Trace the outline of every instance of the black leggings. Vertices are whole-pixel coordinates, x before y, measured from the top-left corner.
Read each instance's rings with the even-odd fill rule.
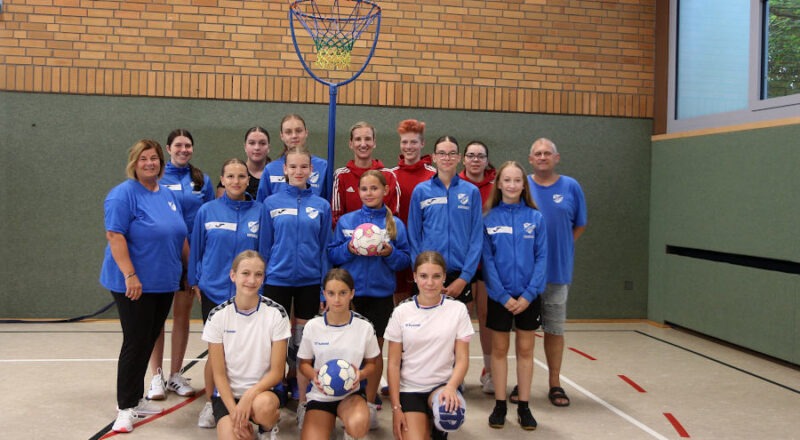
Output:
[[[162,293],[144,293],[138,300],[133,301],[126,297],[123,293],[111,292],[117,306],[123,333],[123,340],[119,356],[117,378],[117,403],[119,409],[125,409],[137,406],[144,393],[144,380],[147,370],[149,360],[155,344],[167,317],[173,300],[174,292]]]

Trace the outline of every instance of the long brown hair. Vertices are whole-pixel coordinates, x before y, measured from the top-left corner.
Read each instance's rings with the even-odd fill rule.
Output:
[[[509,167],[516,167],[522,172],[523,180],[523,190],[520,197],[524,204],[534,209],[538,209],[532,197],[527,175],[522,165],[515,161],[506,161],[498,169],[495,180],[495,184],[486,203],[485,208],[487,212],[498,205],[502,200],[502,193],[499,187],[501,182],[502,173]]]

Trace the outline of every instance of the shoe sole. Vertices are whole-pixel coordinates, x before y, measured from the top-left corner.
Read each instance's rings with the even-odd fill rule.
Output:
[[[162,394],[164,395],[155,395],[151,396],[149,395],[146,397],[148,401],[149,400],[161,401],[166,399],[166,394]]]
[[[504,423],[502,424],[491,424],[490,422],[489,426],[494,429],[500,429],[504,428]]]
[[[538,425],[530,426],[523,426],[521,422],[521,418],[517,417],[519,418],[517,420],[523,430],[530,431],[536,430]]]
[[[177,391],[171,390],[169,390],[181,397],[191,397],[195,395],[196,393],[197,392],[193,391],[185,393],[181,393]]]

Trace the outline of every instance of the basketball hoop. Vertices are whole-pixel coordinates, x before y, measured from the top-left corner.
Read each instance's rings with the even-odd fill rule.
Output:
[[[372,0],[348,0],[353,6],[349,8],[340,6],[339,0],[295,0],[290,4],[289,17],[292,40],[299,59],[304,68],[313,79],[329,87],[328,150],[329,169],[333,169],[335,154],[336,104],[337,88],[354,81],[365,69],[373,56],[379,37],[381,14],[381,8]],[[336,82],[330,79],[324,79],[314,71],[306,61],[298,43],[295,31],[295,21],[301,24],[313,40],[316,57],[314,64],[318,68],[329,71],[349,69],[351,62],[351,56],[354,45],[363,32],[375,24],[374,36],[369,47],[369,52],[360,68],[347,79]],[[325,185],[332,196],[332,173],[328,172]]]
[[[294,32],[294,20],[297,20],[313,39],[316,56],[315,65],[321,69],[330,70],[339,70],[349,68],[353,46],[363,32],[375,21],[380,21],[381,8],[370,0],[351,0],[354,4],[350,10],[340,5],[338,0],[328,4],[321,4],[314,0],[297,0],[290,6],[290,19],[292,26],[292,35],[299,58],[303,58],[298,48]],[[374,49],[378,34],[376,30],[372,49]]]

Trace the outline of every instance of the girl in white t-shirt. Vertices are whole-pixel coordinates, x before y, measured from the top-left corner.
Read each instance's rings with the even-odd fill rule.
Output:
[[[330,270],[325,276],[323,284],[327,311],[311,320],[306,324],[302,341],[298,353],[299,371],[309,379],[314,385],[307,395],[306,411],[301,426],[301,439],[329,438],[338,417],[342,420],[346,434],[353,438],[364,438],[370,427],[370,415],[365,394],[359,391],[359,379],[369,377],[375,370],[377,359],[380,354],[375,331],[371,323],[361,315],[351,310],[351,302],[355,294],[353,277],[344,269],[336,268]],[[362,366],[357,370],[357,377],[353,387],[345,396],[329,396],[322,391],[317,376],[319,369],[327,362],[334,359],[344,359],[355,367]]]
[[[265,262],[256,251],[248,250],[239,254],[233,261],[230,277],[236,287],[236,295],[212,310],[205,325],[202,338],[210,344],[208,350],[216,387],[212,402],[218,439],[253,439],[251,420],[259,426],[259,438],[265,437],[268,432],[276,433],[280,407],[286,401],[282,385],[290,327],[287,313],[280,304],[257,294],[263,283],[265,271]]]
[[[474,332],[466,306],[443,293],[446,265],[443,257],[436,251],[425,251],[418,255],[414,264],[414,280],[420,290],[418,294],[404,301],[395,308],[384,335],[385,340],[389,342],[387,375],[392,406],[394,436],[398,439],[413,439],[446,438],[447,434],[439,430],[443,425],[438,422],[432,428],[432,422],[440,412],[439,407],[443,405],[447,412],[459,413],[463,422],[465,402],[459,388],[467,372],[469,360],[469,341]]]

